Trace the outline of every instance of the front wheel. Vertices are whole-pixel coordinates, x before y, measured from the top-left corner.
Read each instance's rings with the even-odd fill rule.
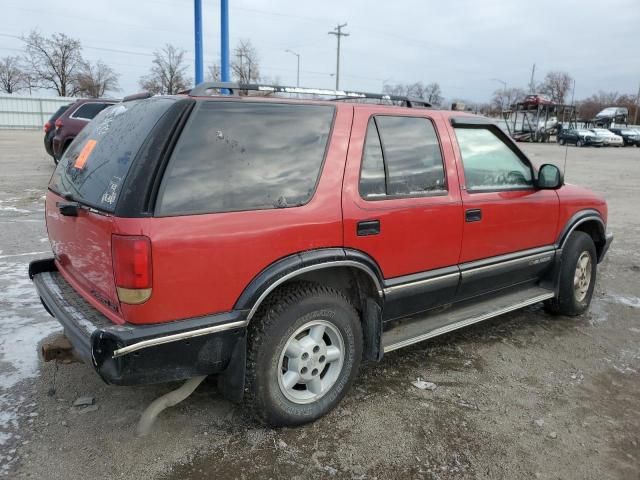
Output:
[[[313,421],[329,412],[346,394],[357,374],[362,354],[362,331],[359,317],[354,307],[344,295],[336,290],[311,283],[301,282],[284,287],[273,295],[262,308],[249,330],[247,356],[245,402],[259,420],[272,426],[296,426]]]
[[[596,282],[597,262],[596,248],[592,239],[588,234],[580,231],[574,231],[563,249],[560,268],[558,293],[557,297],[547,301],[544,308],[551,313],[573,316],[581,314],[589,307]]]
[[[576,143],[576,146],[579,147],[583,147],[584,145],[584,144],[583,140],[579,139],[578,139]]]
[[[558,140],[558,143],[561,145],[565,145],[566,142],[564,138],[562,138]]]

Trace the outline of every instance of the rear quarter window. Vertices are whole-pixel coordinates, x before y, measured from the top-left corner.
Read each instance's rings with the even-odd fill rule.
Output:
[[[203,101],[191,116],[177,144],[164,176],[158,198],[156,216],[167,216],[294,207],[306,204],[314,193],[324,158],[334,115],[334,106],[225,101]]]
[[[117,104],[101,112],[80,132],[66,151],[55,170],[49,185],[51,190],[61,195],[69,194],[77,201],[107,212],[114,212],[123,182],[138,151],[157,122],[174,102],[172,99],[160,97]]]
[[[112,106],[112,103],[85,103],[75,110],[71,116],[74,118],[88,120],[94,119],[96,115],[106,108]]]

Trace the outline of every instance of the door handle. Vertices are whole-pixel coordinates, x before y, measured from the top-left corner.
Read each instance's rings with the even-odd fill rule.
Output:
[[[365,236],[376,235],[380,233],[380,221],[376,219],[377,220],[370,220],[358,222],[357,227],[357,236]]]
[[[465,221],[468,222],[476,222],[481,221],[482,217],[482,213],[481,209],[469,209],[465,211]]]

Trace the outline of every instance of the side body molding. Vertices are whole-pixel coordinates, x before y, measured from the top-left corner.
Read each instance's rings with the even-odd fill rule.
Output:
[[[356,268],[364,272],[371,278],[380,299],[383,297],[383,284],[381,272],[375,261],[365,254],[355,250],[339,248],[327,248],[297,253],[279,260],[270,265],[260,272],[248,285],[238,299],[234,307],[235,310],[248,310],[247,320],[251,320],[266,297],[280,285],[287,281],[305,273],[317,270],[335,267],[349,267]]]

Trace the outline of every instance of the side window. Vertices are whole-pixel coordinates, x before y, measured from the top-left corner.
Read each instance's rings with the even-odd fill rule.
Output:
[[[307,203],[314,193],[323,161],[334,115],[334,108],[330,106],[227,101],[202,101],[192,114],[175,147],[160,187],[156,213],[161,216],[297,207]]]
[[[439,143],[432,123],[427,119],[418,117],[388,116],[380,116],[372,117],[369,122],[363,157],[359,191],[364,199],[378,199],[386,197],[411,196],[420,196],[446,192],[445,172]]]
[[[384,197],[386,194],[386,185],[385,170],[381,143],[376,124],[373,118],[369,122],[366,137],[359,187],[360,195],[364,198],[369,198]]]
[[[531,168],[497,136],[491,130],[484,128],[456,128],[456,135],[462,158],[465,176],[466,187],[468,191],[490,191],[519,189],[531,187],[533,183]]]
[[[91,120],[99,113],[106,108],[113,104],[97,103],[86,103],[79,107],[72,115],[75,118]]]

